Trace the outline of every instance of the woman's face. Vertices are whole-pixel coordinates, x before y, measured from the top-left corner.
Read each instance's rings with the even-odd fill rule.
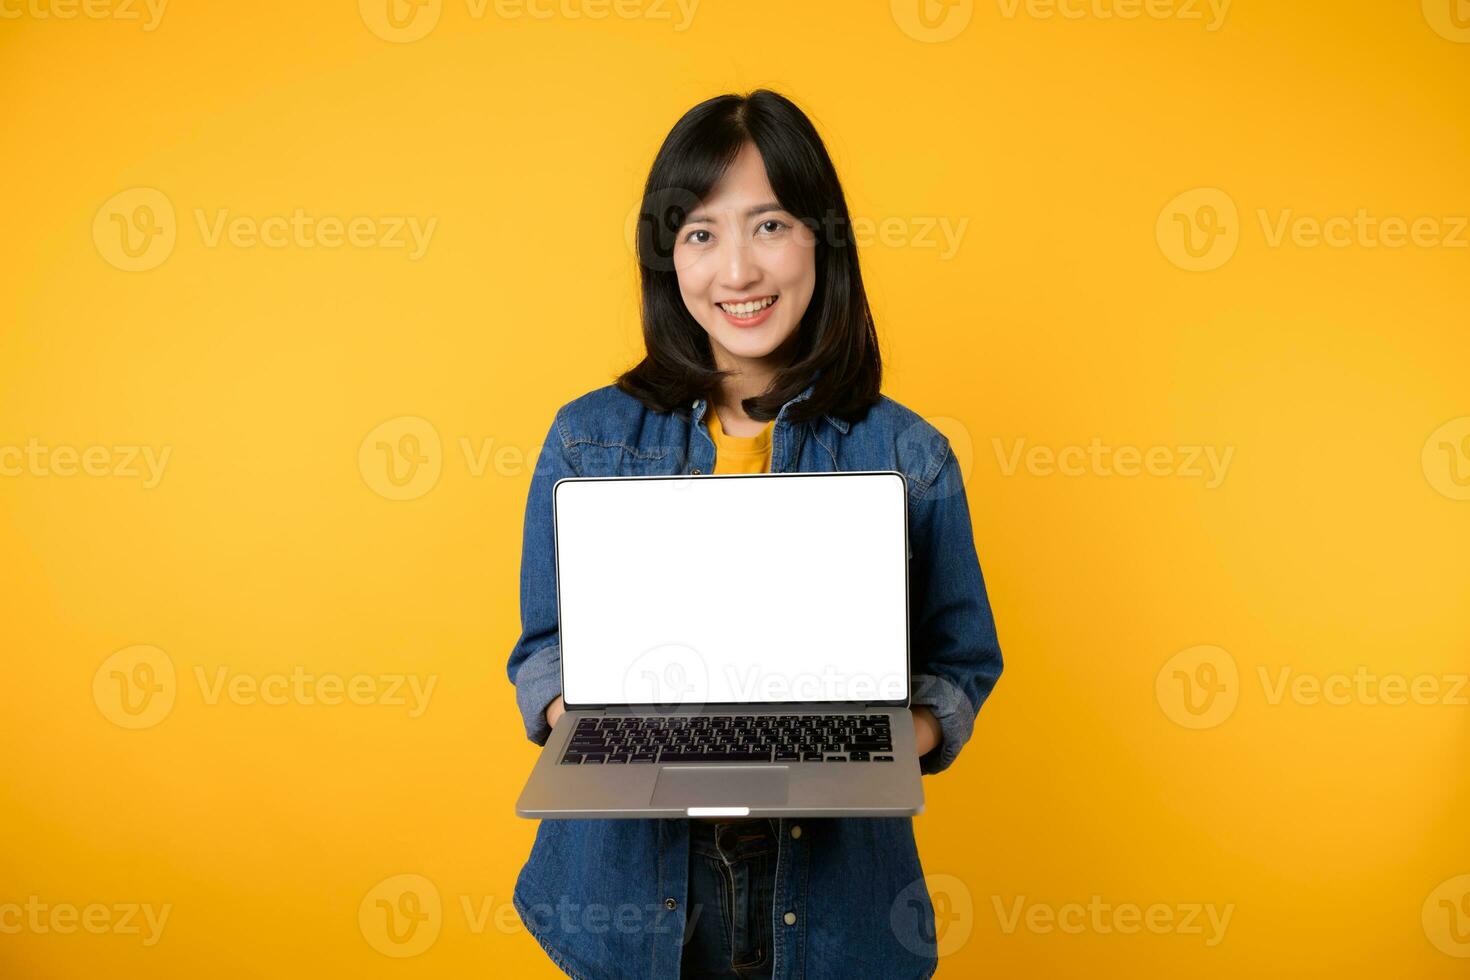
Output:
[[[717,369],[741,369],[782,367],[790,348],[782,345],[793,338],[814,292],[816,239],[809,228],[780,207],[771,188],[762,159],[754,143],[747,143],[715,188],[687,218],[676,239],[673,258],[683,302],[709,335]]]

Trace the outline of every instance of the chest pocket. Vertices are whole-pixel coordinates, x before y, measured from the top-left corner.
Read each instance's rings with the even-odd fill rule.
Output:
[[[680,474],[685,471],[683,448],[667,447],[637,448],[624,444],[585,441],[574,444],[583,476],[639,476]]]

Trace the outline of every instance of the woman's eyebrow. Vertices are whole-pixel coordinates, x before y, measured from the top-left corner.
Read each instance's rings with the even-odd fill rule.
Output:
[[[768,202],[752,207],[745,212],[745,217],[749,218],[763,213],[778,212],[786,210],[777,202]],[[685,224],[700,223],[713,223],[712,219],[702,213],[695,213],[686,218]]]

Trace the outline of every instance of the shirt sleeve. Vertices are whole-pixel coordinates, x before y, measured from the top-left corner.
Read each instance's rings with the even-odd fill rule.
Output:
[[[525,512],[520,575],[521,633],[508,658],[508,674],[516,689],[516,696],[528,739],[543,746],[550,734],[544,710],[561,692],[561,664],[556,579],[552,490],[558,479],[579,475],[564,435],[562,415],[558,411],[534,466]]]
[[[921,488],[911,514],[912,553],[910,573],[911,611],[912,705],[929,707],[942,727],[940,744],[920,759],[922,773],[933,774],[948,768],[971,736],[976,715],[1002,672],[1002,659],[994,620],[975,548],[967,497],[958,463],[947,441],[943,443],[941,463],[933,481]]]

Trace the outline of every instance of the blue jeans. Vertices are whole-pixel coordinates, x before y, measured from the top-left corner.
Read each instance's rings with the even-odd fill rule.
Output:
[[[772,900],[777,844],[773,819],[722,821],[690,820],[690,844],[687,936],[681,959],[681,977],[728,980],[763,980],[772,976]]]

